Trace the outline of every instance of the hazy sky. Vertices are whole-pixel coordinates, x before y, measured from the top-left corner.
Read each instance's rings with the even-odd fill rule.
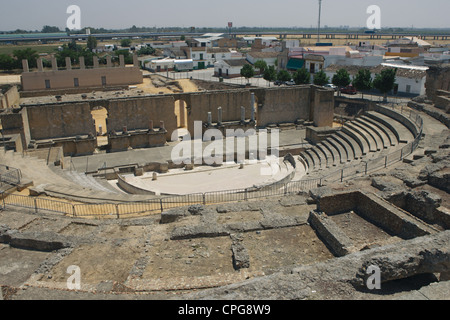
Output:
[[[6,31],[19,29],[34,30],[41,30],[44,25],[57,26],[64,30],[68,16],[66,12],[69,5],[78,5],[81,9],[81,27],[98,27],[124,29],[132,26],[163,27],[171,26],[188,27],[225,27],[228,21],[232,21],[236,27],[244,26],[253,27],[292,27],[297,26],[304,27],[317,26],[318,0],[158,0],[11,0],[1,0],[0,9],[0,30]],[[322,0],[322,25],[364,27],[369,16],[365,11],[369,5],[378,5],[381,9],[381,27],[422,27],[439,28],[450,27],[450,0]]]

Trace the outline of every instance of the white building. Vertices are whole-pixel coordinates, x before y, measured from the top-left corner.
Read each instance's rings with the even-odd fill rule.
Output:
[[[261,60],[266,62],[268,66],[275,66],[276,61],[279,53],[277,52],[248,52],[246,55],[247,61],[254,65],[256,61]]]
[[[241,76],[240,72],[244,65],[248,63],[246,59],[234,59],[230,60],[223,60],[217,61],[214,65],[214,74],[216,77],[233,78],[237,77],[241,77]]]
[[[265,46],[269,46],[278,41],[279,40],[275,37],[243,37],[243,41],[245,41],[250,47],[257,39],[261,39],[262,44]]]
[[[194,63],[192,59],[172,59],[166,58],[164,59],[154,60],[147,62],[145,66],[150,69],[156,72],[173,71],[190,71],[194,69]]]
[[[111,52],[115,51],[114,50],[115,45],[114,47],[114,45],[106,45],[102,46],[99,46],[91,51],[93,51],[93,53]]]

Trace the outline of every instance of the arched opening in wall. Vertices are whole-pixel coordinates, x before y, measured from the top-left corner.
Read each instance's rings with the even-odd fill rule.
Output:
[[[180,99],[175,101],[174,113],[175,113],[177,120],[177,128],[187,129],[187,119],[188,118],[187,105],[186,101]]]
[[[102,147],[103,146],[108,145],[108,138],[107,134],[108,132],[107,128],[108,120],[108,112],[106,108],[100,106],[96,106],[91,109],[91,113],[94,121],[96,133],[98,147]]]

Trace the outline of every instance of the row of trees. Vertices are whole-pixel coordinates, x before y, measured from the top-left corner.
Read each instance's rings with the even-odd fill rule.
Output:
[[[339,69],[331,79],[331,83],[340,88],[345,87],[351,84],[359,91],[368,91],[374,88],[380,91],[386,97],[387,93],[394,89],[396,78],[396,69],[384,69],[372,79],[371,71],[367,69],[360,69],[356,75],[351,79],[350,75],[346,69]],[[241,75],[248,79],[253,77],[255,74],[255,68],[259,69],[264,79],[270,82],[278,80],[284,82],[292,80],[298,85],[311,83],[311,75],[305,68],[301,68],[291,74],[288,70],[281,70],[277,72],[274,66],[267,66],[267,62],[260,60],[255,62],[254,67],[249,64],[244,66],[241,71]],[[312,82],[316,85],[323,86],[330,83],[330,79],[322,69],[320,72],[315,73]]]
[[[357,74],[353,77],[352,81],[349,74],[346,69],[341,69],[333,76],[332,83],[339,87],[345,87],[351,84],[359,91],[363,92],[368,91],[375,88],[380,92],[386,97],[389,92],[394,89],[396,80],[396,73],[397,69],[384,69],[378,74],[376,74],[373,80],[370,70],[366,69],[360,69]]]
[[[255,68],[259,70],[265,80],[270,82],[277,81],[277,80],[282,82],[293,81],[298,85],[311,83],[311,74],[304,68],[299,69],[293,73],[283,69],[277,72],[275,66],[268,66],[266,62],[262,60],[255,61],[254,67],[249,64],[245,65],[241,70],[241,75],[247,79],[252,78],[255,74]],[[329,83],[329,77],[326,76],[325,72],[321,71],[314,75],[313,80],[314,84],[322,86]]]

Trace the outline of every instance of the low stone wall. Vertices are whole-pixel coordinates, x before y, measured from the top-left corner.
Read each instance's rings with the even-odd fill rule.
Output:
[[[450,115],[445,112],[442,110],[431,105],[411,101],[407,103],[409,107],[419,111],[424,112],[435,119],[439,121],[445,125],[449,128],[450,128]]]
[[[317,197],[317,210],[325,213],[328,215],[333,215],[348,212],[352,210],[356,210],[358,205],[358,201],[359,191],[354,191],[352,192],[344,192],[340,193],[336,192],[332,192],[331,194],[325,193],[326,195]]]
[[[328,246],[331,250],[334,255],[339,256],[344,256],[350,253],[350,249],[353,245],[353,243],[349,237],[324,213],[318,213],[311,211],[308,221],[310,224],[316,231],[320,237]]]
[[[407,214],[396,207],[376,196],[371,194],[364,194],[360,193],[361,197],[359,199],[357,210],[359,214],[367,220],[382,228],[391,234],[396,235],[404,239],[409,239],[434,233],[435,231],[422,223],[418,220]]]
[[[383,229],[390,234],[406,239],[410,239],[416,237],[434,233],[436,231],[419,220],[373,194],[366,194],[359,191],[351,191],[353,192],[334,193],[336,194],[326,195],[317,199],[318,203],[318,211],[326,213],[328,215],[334,215],[351,211],[355,211],[366,220]]]
[[[37,149],[48,148],[57,148],[61,147],[63,150],[63,156],[75,156],[92,155],[97,147],[97,141],[94,137],[80,138],[74,137],[72,138],[65,138],[52,140],[38,141],[34,142]]]
[[[142,189],[138,187],[127,182],[121,175],[117,175],[118,183],[118,184],[122,189],[131,194],[142,195],[155,195],[155,192],[150,191],[148,190]]]
[[[64,248],[70,247],[72,244],[72,237],[68,237],[51,232],[20,232],[16,230],[10,230],[4,226],[0,226],[0,243],[4,243],[9,245],[13,247],[24,249],[42,251],[52,251]]]
[[[436,97],[435,102],[436,107],[445,111],[447,114],[450,113],[450,93],[449,93],[445,95],[440,95]]]
[[[339,130],[338,128],[326,127],[318,127],[320,128],[314,127],[307,127],[306,130],[306,139],[311,142],[311,143],[316,144],[326,139],[335,133]]]
[[[143,130],[145,131],[130,131],[130,132],[118,135],[114,135],[110,134],[108,137],[108,151],[113,152],[126,151],[130,148],[145,148],[165,146],[166,142],[166,131],[160,131],[162,132]]]
[[[97,86],[99,87],[79,88],[53,89],[42,90],[30,91],[20,91],[20,98],[40,97],[53,96],[62,96],[70,94],[78,94],[91,93],[94,91],[98,92],[107,91],[118,91],[127,90],[129,87],[129,85],[124,85],[120,86],[106,87]]]

